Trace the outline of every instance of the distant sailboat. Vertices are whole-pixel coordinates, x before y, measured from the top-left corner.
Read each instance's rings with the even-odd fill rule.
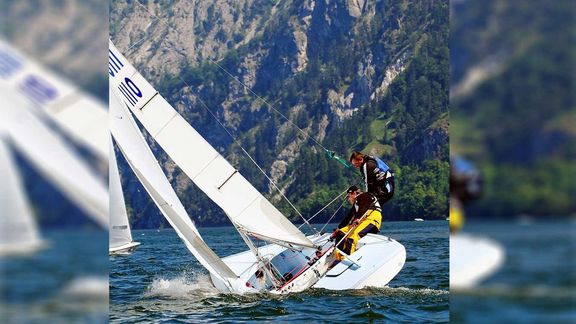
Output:
[[[11,153],[8,146],[8,138],[0,132],[0,179],[2,179],[2,185],[0,185],[0,204],[1,208],[0,217],[0,257],[33,253],[40,249],[45,245],[41,238],[34,218],[24,191],[19,175],[18,169],[15,164]]]
[[[219,290],[233,292],[259,291],[264,290],[279,294],[301,291],[311,287],[323,279],[333,259],[329,257],[335,246],[327,241],[329,235],[307,237],[297,228],[259,192],[202,137],[134,68],[110,42],[109,66],[110,84],[120,97],[122,102],[142,124],[152,137],[195,184],[224,211],[250,250],[221,260],[202,240],[181,217],[167,218],[182,238],[187,232],[191,239],[183,239],[192,252],[209,271],[213,283]],[[342,262],[333,276],[341,279],[351,275],[351,281],[334,287],[334,280],[326,283],[332,289],[344,289],[351,284],[353,288],[360,288],[366,285],[384,285],[399,272],[405,262],[405,251],[403,246],[391,239],[375,235],[367,235],[355,254],[356,262],[349,258],[349,266]],[[124,145],[116,138],[132,168],[139,177],[151,196],[159,201],[163,198],[157,187],[159,182],[150,182],[143,176],[140,168],[134,168],[138,158],[132,159],[124,150],[134,145]],[[387,248],[389,253],[382,259],[377,255],[360,260],[369,245]],[[251,239],[261,240],[272,244],[257,248]],[[385,271],[382,281],[376,280]],[[289,264],[285,260],[293,260],[298,262]],[[163,212],[165,216],[170,214],[168,210]],[[166,190],[166,195],[173,190]],[[353,276],[361,272],[361,276]],[[123,115],[119,120],[126,119]]]
[[[109,177],[110,214],[109,233],[109,254],[126,254],[134,250],[141,243],[133,241],[127,212],[119,174],[115,152],[112,142],[110,142]]]

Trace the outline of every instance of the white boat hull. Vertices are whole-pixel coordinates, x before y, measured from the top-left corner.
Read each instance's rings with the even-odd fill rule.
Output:
[[[109,250],[109,254],[113,255],[116,254],[128,254],[132,252],[136,249],[136,247],[140,245],[140,242],[133,242],[135,241],[116,247],[110,247]]]
[[[357,265],[346,259],[340,262],[334,267],[321,279],[313,286],[316,288],[322,288],[332,290],[338,290],[361,289],[368,287],[384,287],[399,273],[405,264],[406,256],[406,251],[403,245],[392,239],[381,235],[368,234],[359,241],[359,248],[350,257]]]
[[[283,276],[290,279],[280,289],[266,289],[265,285],[259,285],[254,275],[259,267],[256,257],[251,251],[247,251],[229,256],[222,259],[239,277],[239,282],[245,282],[247,287],[254,291],[266,290],[272,293],[282,294],[302,291],[311,287],[333,290],[361,289],[367,287],[384,287],[398,274],[404,265],[406,258],[406,252],[404,246],[392,239],[380,235],[368,234],[359,241],[358,250],[350,256],[351,261],[345,259],[328,271],[328,267],[335,261],[332,257],[332,243],[325,244],[322,256],[308,268],[307,263],[308,259],[302,259],[303,270],[296,272],[295,278]],[[277,258],[288,250],[278,245],[269,244],[259,248],[259,254],[268,259]],[[214,285],[221,291],[229,290],[228,285],[218,278],[211,276]],[[328,240],[329,233],[320,237],[316,236],[308,237],[316,243]],[[314,256],[314,251],[310,249],[307,253],[311,260]]]
[[[460,289],[472,287],[495,272],[501,265],[504,259],[504,250],[498,243],[486,238],[473,236],[468,234],[450,234],[450,285],[451,289]]]

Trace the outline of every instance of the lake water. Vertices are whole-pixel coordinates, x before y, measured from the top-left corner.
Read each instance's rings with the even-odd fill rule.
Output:
[[[426,221],[422,222],[396,222],[384,223],[380,233],[394,238],[407,248],[407,260],[403,269],[387,288],[358,290],[338,292],[319,289],[314,289],[301,293],[279,296],[264,293],[241,295],[220,293],[212,287],[208,274],[188,251],[173,230],[137,230],[133,232],[134,239],[143,243],[131,256],[114,256],[110,258],[110,322],[127,323],[144,321],[207,322],[270,321],[291,322],[363,322],[370,321],[447,322],[449,317],[448,250],[448,225],[446,221]],[[219,255],[225,256],[248,249],[232,227],[219,228],[201,228],[200,231],[205,240]]]
[[[42,237],[47,244],[45,248],[31,255],[0,259],[0,323],[66,323],[71,322],[104,323],[108,322],[108,254],[108,235],[106,231],[96,230],[69,229],[71,230],[42,230]]]
[[[576,226],[574,222],[531,222],[526,221],[518,223],[507,222],[477,223],[466,224],[465,231],[471,233],[488,237],[502,245],[505,251],[506,257],[501,269],[477,287],[461,291],[452,291],[450,298],[451,323],[504,323],[508,322],[523,323],[574,323],[576,319],[576,258],[574,252],[576,245]]]

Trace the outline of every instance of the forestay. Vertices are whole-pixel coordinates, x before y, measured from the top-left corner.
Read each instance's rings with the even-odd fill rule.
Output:
[[[127,107],[120,101],[111,88],[109,93],[110,103],[110,112],[111,116],[110,129],[122,153],[139,180],[163,214],[197,260],[212,274],[222,279],[236,278],[236,274],[207,246],[200,236],[157,161],[146,142]]]
[[[112,249],[118,248],[132,242],[132,237],[122,189],[114,148],[111,140],[110,139],[109,164],[109,189],[110,213],[109,236],[109,247]]]
[[[315,246],[306,236],[289,221],[264,197],[195,130],[185,120],[134,68],[110,41],[109,64],[110,83],[121,96],[123,101],[130,109],[156,141],[172,159],[198,187],[220,206],[238,229],[255,237],[271,242],[310,247]]]

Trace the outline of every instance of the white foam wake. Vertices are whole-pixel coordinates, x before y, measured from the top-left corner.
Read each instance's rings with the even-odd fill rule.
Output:
[[[148,288],[148,290],[145,294],[145,297],[165,297],[178,299],[187,298],[195,299],[201,297],[207,297],[216,295],[220,292],[212,285],[209,275],[205,274],[190,276],[185,273],[173,279],[155,278]]]

